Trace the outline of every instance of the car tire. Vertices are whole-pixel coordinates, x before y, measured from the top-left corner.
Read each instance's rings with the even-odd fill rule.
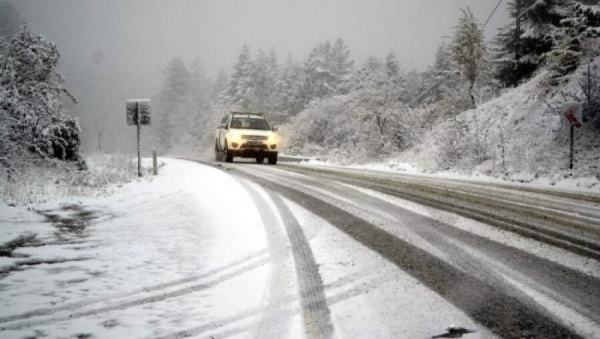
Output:
[[[219,144],[217,139],[215,140],[214,149],[215,157],[215,161],[220,162],[224,161],[223,160],[223,154],[220,150]]]
[[[223,152],[217,152],[215,156],[216,157],[216,161],[219,162],[223,162],[225,160],[225,156]]]
[[[263,164],[264,162],[264,156],[257,156],[256,159],[257,164]]]
[[[225,162],[230,163],[234,162],[233,161],[233,153],[228,150],[227,141],[225,141],[225,145],[224,152],[223,152],[225,156]]]
[[[268,163],[271,165],[276,165],[277,163],[277,155],[270,155],[268,158]]]

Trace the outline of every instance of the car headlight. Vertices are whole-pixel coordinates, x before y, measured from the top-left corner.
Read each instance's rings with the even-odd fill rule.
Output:
[[[236,132],[230,132],[228,135],[228,140],[233,143],[234,142],[239,143],[241,139],[241,136]]]
[[[275,134],[271,134],[268,139],[268,144],[270,145],[274,144],[278,144],[279,143],[279,139],[277,135]]]

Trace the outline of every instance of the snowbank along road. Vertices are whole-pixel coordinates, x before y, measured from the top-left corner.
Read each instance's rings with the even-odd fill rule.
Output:
[[[191,336],[207,337],[312,338],[404,338],[459,337],[463,328],[465,338],[543,338],[600,337],[600,197],[590,194],[325,167],[287,164],[280,166],[169,159],[165,170],[153,182],[128,184],[113,197],[84,200],[35,212],[10,215],[0,223],[49,221],[59,229],[65,213],[94,213],[82,233],[57,242],[52,234],[40,239],[46,246],[14,248],[13,256],[41,257],[53,260],[28,266],[16,261],[3,269],[0,336],[88,336],[177,338]]]

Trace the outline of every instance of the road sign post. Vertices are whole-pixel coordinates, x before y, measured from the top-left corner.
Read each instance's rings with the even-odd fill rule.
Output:
[[[572,125],[570,125],[570,150],[569,165],[569,169],[572,170],[574,166],[574,126]]]
[[[151,112],[150,109],[150,99],[134,99],[132,100],[126,100],[126,116],[128,125],[136,125],[136,129],[137,135],[136,134],[137,146],[138,165],[137,167],[138,177],[142,177],[141,154],[141,125],[150,125],[151,120],[150,117]]]
[[[153,161],[153,175],[158,175],[158,168],[157,153],[156,149],[153,149],[152,155]]]
[[[569,168],[571,171],[574,167],[574,157],[575,149],[574,151],[575,128],[579,128],[582,127],[582,103],[577,102],[566,103],[564,113],[566,119],[569,124],[570,130],[570,137],[569,144],[570,148],[569,159]]]

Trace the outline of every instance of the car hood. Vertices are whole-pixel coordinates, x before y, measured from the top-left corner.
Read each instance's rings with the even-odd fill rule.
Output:
[[[231,133],[235,133],[240,135],[248,135],[263,136],[267,136],[267,137],[275,134],[275,133],[269,130],[264,130],[244,129],[231,129],[230,131]]]

